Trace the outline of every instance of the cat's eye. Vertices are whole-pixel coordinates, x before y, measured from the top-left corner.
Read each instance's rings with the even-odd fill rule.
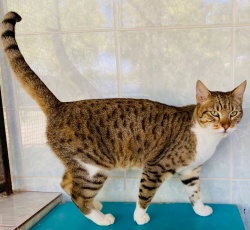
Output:
[[[233,111],[230,113],[230,117],[232,117],[236,116],[238,112],[237,111]]]
[[[216,111],[211,111],[211,113],[210,111],[211,115],[215,117],[219,117],[219,113]]]

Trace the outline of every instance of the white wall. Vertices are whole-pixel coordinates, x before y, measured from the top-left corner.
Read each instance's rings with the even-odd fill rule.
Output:
[[[20,1],[10,0],[2,0],[4,12],[15,10],[24,18],[16,27],[18,43],[27,61],[60,100],[65,101],[94,98],[123,97],[146,98],[180,106],[195,102],[195,84],[198,79],[202,80],[210,90],[229,91],[246,79],[249,83],[244,100],[245,115],[237,131],[220,144],[214,156],[203,168],[201,183],[204,202],[219,203],[236,203],[239,207],[247,229],[250,229],[250,141],[250,70],[250,0],[197,0],[191,1],[171,0],[87,0],[75,1],[43,0],[39,1],[25,0]],[[1,62],[5,108],[7,116],[11,170],[14,189],[33,191],[62,191],[59,184],[64,170],[60,162],[54,155],[46,144],[45,131],[45,117],[36,104],[10,75],[11,72],[2,57]],[[100,200],[113,201],[136,201],[140,171],[114,171],[99,195]],[[189,201],[182,186],[177,178],[173,178],[162,186],[155,197],[154,201]]]

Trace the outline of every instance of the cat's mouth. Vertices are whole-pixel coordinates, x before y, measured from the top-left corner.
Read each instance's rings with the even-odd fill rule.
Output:
[[[220,131],[219,129],[219,133],[228,134],[233,132],[234,130],[234,128],[223,129],[223,127]]]
[[[227,134],[232,133],[235,129],[235,127],[226,127],[228,128],[220,127],[220,129],[217,125],[216,127],[213,127],[214,131],[220,133]]]
[[[213,129],[215,133],[228,134],[232,132],[233,130],[230,129],[232,128],[225,129],[221,127],[222,128],[215,128]]]

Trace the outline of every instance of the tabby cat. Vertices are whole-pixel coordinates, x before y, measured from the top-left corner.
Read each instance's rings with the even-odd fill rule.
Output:
[[[150,218],[146,211],[159,186],[167,179],[177,173],[186,189],[195,213],[201,216],[209,216],[212,212],[211,207],[204,205],[201,199],[199,176],[202,164],[212,156],[219,142],[236,128],[242,117],[242,102],[246,84],[246,80],[232,91],[226,92],[209,91],[201,81],[197,81],[196,90],[197,104],[180,107],[171,106],[148,100],[138,99],[111,99],[87,100],[65,103],[58,100],[27,64],[18,47],[15,37],[15,23],[20,21],[21,17],[16,12],[8,12],[2,22],[2,32],[1,37],[5,53],[12,69],[23,86],[35,99],[47,117],[47,135],[48,143],[63,163],[66,169],[61,185],[84,215],[98,225],[109,225],[114,223],[115,218],[110,214],[104,214],[100,211],[102,207],[100,202],[94,201],[95,197],[108,177],[108,172],[115,168],[121,168],[138,167],[143,169],[139,190],[138,199],[134,213],[134,220],[140,225],[147,223]]]

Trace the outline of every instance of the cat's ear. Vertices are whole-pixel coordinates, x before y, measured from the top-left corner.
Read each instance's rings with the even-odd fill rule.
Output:
[[[232,94],[235,100],[236,100],[240,103],[242,103],[243,99],[244,92],[246,87],[247,82],[246,80],[243,82],[237,87],[232,91]]]
[[[207,100],[208,100],[208,98],[211,94],[210,92],[204,84],[199,80],[198,80],[196,84],[196,97],[197,103],[200,103],[201,104]]]

